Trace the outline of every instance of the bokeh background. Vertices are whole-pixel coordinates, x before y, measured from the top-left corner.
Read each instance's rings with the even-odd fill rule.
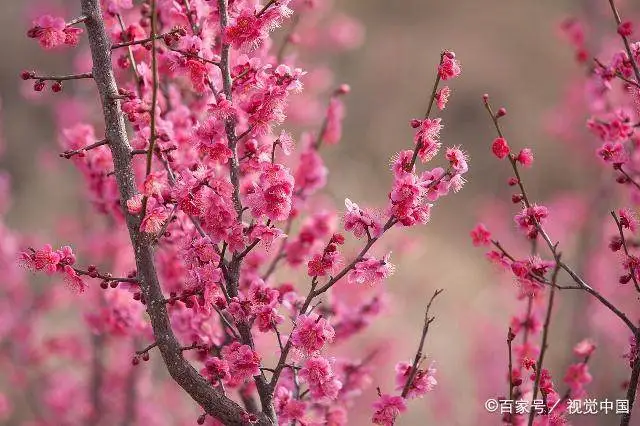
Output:
[[[392,298],[389,311],[363,339],[373,341],[382,336],[407,359],[414,353],[426,301],[436,288],[445,288],[434,309],[437,319],[427,339],[427,355],[437,363],[440,389],[423,400],[414,401],[398,425],[473,425],[483,413],[483,360],[506,358],[504,339],[511,314],[522,307],[500,288],[508,285],[485,261],[482,251],[472,248],[468,233],[478,219],[496,199],[508,200],[511,194],[504,183],[509,174],[505,166],[490,155],[489,145],[495,134],[481,102],[482,93],[490,93],[495,104],[507,106],[506,133],[514,146],[531,146],[536,154],[536,167],[525,175],[532,194],[541,201],[559,192],[591,188],[601,170],[576,160],[571,153],[575,146],[567,146],[548,131],[554,108],[562,102],[571,80],[584,72],[574,61],[572,50],[558,38],[558,23],[565,17],[575,15],[585,18],[595,34],[613,33],[614,27],[606,0],[543,1],[465,0],[354,0],[337,2],[337,7],[359,20],[367,34],[360,48],[331,60],[336,80],[352,85],[342,143],[323,152],[331,172],[327,192],[339,207],[346,196],[364,205],[383,205],[391,179],[386,171],[390,156],[411,143],[412,132],[407,121],[423,114],[439,53],[444,48],[455,51],[463,66],[463,76],[452,84],[453,95],[443,115],[445,126],[441,137],[446,145],[462,145],[471,157],[468,183],[462,192],[443,200],[434,211],[431,225],[413,230],[411,237],[395,242],[397,272],[388,284]],[[25,99],[19,73],[24,67],[64,74],[70,61],[66,53],[44,53],[24,35],[29,25],[29,2],[3,0],[0,18],[1,47],[0,86],[5,153],[0,163],[12,175],[14,202],[7,221],[19,230],[45,234],[61,220],[87,208],[79,197],[81,184],[73,168],[55,157],[57,146],[49,110]],[[549,362],[559,388],[575,342],[589,335],[588,318],[583,318],[584,295],[562,294],[552,336]],[[624,360],[618,359],[626,347],[594,356],[595,379],[591,389],[597,397],[621,398],[620,384],[628,377]],[[575,424],[616,424],[612,417],[575,420]],[[380,386],[390,386],[393,366],[391,358],[386,363],[390,374],[380,376]],[[623,3],[626,14],[639,7],[629,1]],[[593,140],[584,139],[584,150],[593,152]],[[579,253],[567,253],[569,258],[579,261]]]

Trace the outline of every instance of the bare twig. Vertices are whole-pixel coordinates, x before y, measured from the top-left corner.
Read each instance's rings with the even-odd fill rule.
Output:
[[[93,78],[93,74],[90,72],[77,74],[65,75],[38,75],[32,72],[28,72],[22,74],[23,80],[28,80],[53,81],[62,81],[84,79],[89,79]]]
[[[152,32],[150,37],[144,39],[136,40],[132,40],[124,42],[114,44],[110,47],[113,50],[124,47],[128,47],[137,45],[150,43],[153,45],[157,39],[162,39],[166,36],[175,34],[179,33],[184,30],[180,28],[175,28],[169,31],[160,34],[156,34],[154,30],[152,24]],[[152,22],[153,20],[153,12],[152,14]]]
[[[410,372],[401,394],[402,398],[406,398],[417,373],[417,367],[423,356],[423,350],[425,341],[430,325],[435,319],[435,317],[429,317],[429,312],[434,299],[444,290],[439,289],[435,291],[427,305],[425,313],[424,322],[421,336],[417,351],[416,352]]]
[[[513,400],[513,390],[514,386],[513,375],[512,347],[512,343],[515,337],[515,336],[511,328],[509,326],[506,342],[507,340],[508,352],[508,370],[509,392],[509,401]]]
[[[540,354],[536,366],[536,374],[534,384],[531,407],[537,396],[544,358],[548,345],[548,338],[556,288],[555,286],[551,286],[548,302],[546,316],[543,328],[543,333]],[[552,276],[551,282],[556,283],[559,270],[560,270],[560,254],[557,254],[555,258],[555,264]],[[528,426],[532,426],[536,411],[531,408],[528,421]],[[546,395],[543,396],[546,400]]]
[[[631,374],[627,390],[626,398],[629,403],[629,408],[628,412],[623,414],[621,421],[620,426],[629,426],[632,412],[636,396],[637,389],[639,385],[640,371],[640,356],[637,356],[633,365]],[[636,345],[640,340],[640,333],[636,333]]]
[[[78,155],[95,148],[108,144],[108,142],[105,138],[94,143],[78,149],[74,150],[68,150],[64,152],[59,154],[60,157],[68,159],[76,155]]]

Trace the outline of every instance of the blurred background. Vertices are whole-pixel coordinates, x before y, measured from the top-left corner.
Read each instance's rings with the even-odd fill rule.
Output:
[[[559,39],[559,23],[568,16],[580,16],[591,26],[591,35],[608,34],[613,41],[614,27],[607,0],[528,1],[412,0],[337,1],[336,6],[361,22],[366,36],[359,48],[331,60],[336,83],[351,84],[342,143],[323,152],[331,172],[327,192],[339,208],[346,196],[362,205],[383,206],[391,180],[387,167],[390,156],[413,143],[409,120],[423,115],[441,49],[453,50],[462,63],[463,75],[451,84],[453,91],[448,107],[441,115],[445,125],[442,135],[444,145],[460,145],[471,155],[468,183],[460,193],[442,200],[434,210],[431,225],[413,229],[410,236],[393,242],[397,272],[387,284],[392,295],[389,310],[362,339],[373,341],[384,335],[397,354],[413,355],[421,327],[424,305],[436,288],[446,289],[433,308],[437,319],[427,339],[426,353],[437,364],[440,389],[423,400],[411,401],[409,413],[400,419],[398,425],[471,425],[484,416],[483,402],[500,391],[507,353],[504,341],[511,315],[522,311],[522,302],[516,302],[513,282],[496,274],[479,249],[472,247],[468,233],[479,219],[500,224],[506,233],[513,228],[507,165],[496,161],[488,149],[495,133],[481,102],[482,93],[489,93],[495,106],[506,106],[505,132],[513,147],[531,147],[536,155],[535,167],[524,176],[536,200],[550,200],[558,194],[595,187],[602,170],[595,162],[577,160],[576,145],[567,144],[548,130],[564,118],[552,112],[565,100],[572,81],[586,72],[575,62],[573,50]],[[24,98],[25,89],[18,76],[22,69],[46,70],[53,74],[66,72],[71,57],[41,51],[36,43],[24,37],[30,21],[29,2],[4,2],[0,22],[3,59],[0,63],[0,85],[5,152],[0,165],[12,175],[13,205],[7,220],[12,227],[32,233],[48,233],[61,219],[87,208],[77,196],[81,184],[73,167],[56,157],[57,145],[50,110]],[[579,293],[562,293],[555,318],[548,365],[560,390],[566,366],[572,361],[571,349],[580,339],[591,336],[597,341],[603,334],[581,315],[587,299]],[[615,399],[624,396],[620,385],[628,376],[625,360],[619,359],[627,348],[624,344],[595,354],[593,359],[594,383],[589,387],[595,397]],[[570,235],[574,244],[567,246],[567,258],[580,263],[580,236]],[[395,358],[388,357],[387,373],[380,374],[378,386],[390,388]],[[575,424],[616,425],[615,418],[576,418]],[[594,140],[588,136],[577,143],[589,156],[595,148]],[[628,16],[640,8],[628,0],[620,5]],[[497,371],[481,371],[486,360],[496,360]],[[605,197],[601,208],[607,211],[618,206]],[[562,211],[567,224],[571,222],[571,212]],[[488,384],[486,377],[492,374],[501,377]],[[352,424],[366,424],[367,410],[361,419]]]

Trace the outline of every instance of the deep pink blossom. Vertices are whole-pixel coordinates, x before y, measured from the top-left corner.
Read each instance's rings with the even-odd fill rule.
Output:
[[[544,206],[533,205],[530,207],[526,207],[514,217],[515,222],[521,230],[531,237],[537,235],[537,226],[543,224],[549,213],[547,208]]]
[[[501,137],[497,137],[493,142],[492,147],[492,151],[495,156],[499,159],[504,159],[509,155],[510,151],[509,145],[505,139]]]
[[[518,154],[515,159],[517,162],[526,167],[530,167],[532,165],[534,158],[532,151],[528,148],[523,148]]]
[[[592,377],[589,371],[588,363],[577,363],[569,366],[563,381],[571,388],[572,398],[581,398],[585,394],[583,387],[592,381]]]
[[[291,14],[291,10],[287,6],[290,1],[286,0],[278,3],[259,16],[254,11],[249,8],[242,9],[238,16],[234,18],[230,26],[227,27],[224,34],[227,42],[231,44],[235,49],[239,49],[243,48],[252,49],[259,46],[268,35],[269,31],[279,26],[282,20]]]
[[[382,231],[382,224],[370,214],[362,209],[348,198],[344,200],[346,209],[344,217],[344,227],[346,231],[351,231],[358,238],[360,238],[367,234],[372,237],[377,237],[381,235]]]
[[[399,396],[392,396],[388,394],[382,394],[373,405],[374,413],[371,421],[375,424],[383,426],[393,426],[398,415],[406,411],[406,404],[404,399]]]
[[[315,356],[306,360],[304,365],[299,374],[302,379],[308,384],[312,398],[331,400],[336,398],[343,384],[335,377],[330,361],[323,357]]]
[[[430,161],[438,152],[441,146],[439,139],[440,137],[440,132],[443,126],[440,118],[431,119],[430,117],[423,120],[414,120],[412,123],[412,127],[417,128],[414,138],[415,145],[419,146],[418,153],[419,158],[424,162]]]
[[[259,177],[258,183],[253,186],[247,196],[247,203],[251,209],[252,214],[257,217],[265,215],[271,220],[275,221],[288,219],[291,208],[291,200],[294,184],[294,180],[288,169],[281,165],[274,164],[270,164],[263,167]]]
[[[440,65],[438,71],[441,80],[446,81],[454,78],[458,76],[461,72],[460,64],[455,57],[455,54],[452,52],[445,52],[443,55],[441,64]]]
[[[206,360],[204,368],[201,370],[201,374],[209,380],[214,384],[216,384],[221,381],[228,381],[230,378],[230,369],[228,363],[223,359],[216,357],[211,357]]]
[[[578,343],[573,349],[575,354],[579,356],[587,357],[591,355],[594,351],[596,349],[596,345],[590,340],[589,339],[585,339]]]
[[[321,157],[315,149],[310,149],[301,153],[299,163],[295,173],[295,177],[296,187],[300,189],[305,195],[310,195],[325,186],[328,172]]]
[[[408,389],[407,398],[412,398],[421,397],[434,389],[437,384],[437,381],[434,376],[437,370],[431,365],[425,370],[418,368]],[[396,374],[396,390],[400,391],[404,390],[413,369],[412,364],[405,362],[400,362],[395,366]]]
[[[78,44],[78,36],[82,33],[82,29],[74,27],[67,27],[64,19],[57,17],[53,17],[49,15],[44,15],[33,21],[33,26],[28,33],[29,37],[38,39],[41,46],[45,49],[50,49],[65,45],[74,46]]]
[[[307,354],[313,354],[321,350],[326,343],[330,343],[333,339],[335,335],[335,331],[327,319],[320,317],[317,314],[313,313],[309,315],[299,315],[295,322],[296,326],[291,335],[291,341],[294,346]]]
[[[482,246],[488,246],[491,241],[491,234],[485,226],[484,224],[480,223],[471,231],[470,235],[472,239],[473,245],[477,247]]]
[[[446,157],[450,164],[452,170],[457,174],[465,174],[468,170],[468,163],[467,165],[468,158],[467,154],[457,147],[447,148],[446,153]]]
[[[444,86],[436,92],[436,98],[435,96],[436,104],[440,110],[444,110],[445,109],[451,93],[451,89],[447,86]]]
[[[638,219],[635,213],[631,209],[625,208],[620,210],[619,208],[618,213],[620,225],[624,228],[628,229],[630,232],[635,233],[638,228]]]
[[[146,233],[153,234],[159,233],[165,223],[169,218],[169,211],[163,206],[159,206],[148,210],[144,218],[141,223],[140,228],[141,231]]]
[[[389,264],[390,252],[381,260],[372,257],[368,257],[358,262],[348,276],[350,282],[361,284],[369,284],[373,285],[387,278],[393,274],[395,267],[390,262]]]
[[[228,365],[231,378],[230,380],[234,383],[239,383],[246,379],[260,374],[260,356],[247,345],[243,345],[239,342],[236,341],[222,348],[221,353],[222,358]]]
[[[624,37],[628,37],[632,36],[634,28],[633,27],[633,23],[629,21],[624,21],[626,22],[623,22],[619,25],[617,30],[620,35]]]

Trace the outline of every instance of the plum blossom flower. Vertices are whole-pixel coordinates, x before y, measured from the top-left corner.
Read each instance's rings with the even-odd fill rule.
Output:
[[[287,219],[291,209],[294,180],[288,169],[279,164],[267,164],[262,170],[257,183],[252,187],[247,195],[247,204],[250,208],[252,213],[255,217],[266,216],[271,220],[275,221]]]
[[[307,408],[307,403],[293,398],[293,392],[283,386],[278,386],[274,393],[275,407],[280,424],[288,424],[293,421],[298,421],[302,424],[306,423],[304,419]]]
[[[127,210],[130,214],[135,215],[136,215],[142,212],[142,208],[143,204],[142,205],[143,196],[142,194],[138,194],[126,201]]]
[[[432,205],[423,202],[424,198],[431,200],[435,200],[440,195],[447,192],[448,188],[440,182],[445,172],[440,168],[431,172],[424,172],[420,178],[411,173],[406,173],[396,178],[389,196],[391,204],[390,208],[390,212],[403,226],[411,226],[418,223],[425,224],[429,222],[430,218],[430,212]]]
[[[413,156],[413,150],[404,150],[394,155],[391,162],[391,169],[393,172],[395,179],[399,179],[407,174],[411,174],[415,172],[415,164],[413,167],[409,167]]]
[[[467,165],[468,158],[467,154],[457,147],[447,148],[446,153],[446,157],[450,164],[452,170],[457,174],[465,174],[468,170],[468,163]]]
[[[335,331],[327,319],[321,317],[314,313],[307,315],[299,315],[295,322],[296,326],[291,335],[291,341],[294,346],[307,354],[313,354],[321,350],[326,343],[330,343],[333,339],[335,335]]]
[[[353,283],[364,284],[369,284],[373,285],[387,278],[393,274],[395,267],[389,261],[391,253],[387,253],[381,261],[372,257],[367,257],[355,264],[353,269],[348,276],[349,281]]]
[[[21,261],[23,265],[29,269],[36,271],[43,271],[50,275],[57,271],[61,256],[58,252],[53,250],[51,245],[47,244],[41,249],[36,250],[32,253],[24,252],[21,253]]]
[[[365,211],[361,210],[359,206],[348,198],[345,198],[345,205],[346,209],[344,217],[344,227],[346,231],[351,231],[356,238],[362,238],[368,231],[372,238],[382,234],[382,224]]]
[[[342,386],[341,381],[336,378],[333,372],[331,362],[324,357],[315,356],[306,360],[304,365],[300,372],[300,377],[308,384],[312,398],[331,400],[336,398]]]
[[[373,405],[374,411],[372,422],[375,424],[383,426],[393,426],[398,415],[406,410],[406,404],[404,399],[400,396],[394,396],[387,394],[382,394]]]
[[[533,256],[526,260],[516,260],[511,263],[511,269],[522,289],[525,294],[530,295],[534,294],[542,289],[542,285],[539,281],[554,265],[554,263],[550,261],[546,261],[537,256]]]
[[[529,207],[526,207],[514,217],[514,219],[519,228],[523,231],[530,237],[537,235],[537,226],[542,224],[549,214],[548,209],[544,206],[533,205]]]
[[[418,155],[422,162],[428,162],[437,154],[441,146],[439,139],[441,130],[443,126],[440,118],[427,118],[423,120],[412,120],[412,127],[417,129],[414,139],[415,144],[419,146]]]
[[[260,15],[255,13],[251,8],[244,8],[240,12],[233,20],[231,24],[225,30],[224,34],[226,41],[232,45],[235,49],[253,49],[259,46],[268,36],[269,31],[279,26],[282,20],[293,12],[287,7],[290,0],[281,0]]]
[[[62,274],[65,282],[70,289],[77,293],[83,293],[87,286],[72,266],[76,261],[75,254],[70,246],[64,246],[59,249],[54,251],[51,245],[47,244],[41,249],[37,250],[31,249],[20,254],[20,263],[25,267],[33,271],[42,271],[49,275],[56,273]]]
[[[55,17],[48,15],[42,15],[33,22],[33,26],[28,32],[28,37],[37,39],[43,49],[52,49],[64,45],[74,46],[78,44],[78,36],[82,33],[82,29],[74,27],[68,27],[63,19],[59,17]]]
[[[295,173],[295,181],[298,188],[306,195],[310,195],[325,186],[328,172],[321,157],[315,149],[309,149],[301,153],[298,167]]]
[[[618,211],[619,220],[621,227],[628,229],[633,233],[635,233],[638,227],[638,219],[634,212],[631,209],[626,208],[620,209]]]
[[[472,239],[473,245],[477,247],[482,246],[488,246],[491,241],[491,234],[488,230],[484,224],[480,223],[471,231],[470,235]]]
[[[229,369],[229,373],[231,377],[230,381],[235,384],[240,383],[246,379],[260,374],[260,364],[261,360],[259,355],[247,345],[243,345],[239,342],[236,341],[222,348],[221,353],[222,358],[228,365]]]
[[[529,167],[533,164],[534,158],[532,151],[528,148],[523,148],[518,154],[515,159],[515,160],[523,166],[528,167]]]
[[[564,382],[570,386],[572,398],[579,398],[585,395],[584,386],[588,384],[592,381],[592,377],[589,371],[589,368],[587,363],[582,362],[580,363],[570,365],[564,378]]]
[[[494,155],[499,159],[504,159],[509,155],[510,151],[509,145],[505,139],[501,137],[497,137],[493,142],[491,148]]]
[[[628,154],[622,142],[604,142],[601,146],[596,152],[600,158],[607,163],[618,164],[625,164],[628,160]]]
[[[441,110],[445,109],[449,99],[451,93],[451,89],[447,86],[444,86],[436,92],[436,94],[435,98],[437,107]]]
[[[437,384],[437,381],[434,376],[436,371],[432,364],[425,370],[420,369],[418,368],[408,389],[407,398],[412,398],[421,397],[434,389]],[[396,390],[400,391],[404,389],[413,369],[412,364],[405,362],[400,362],[395,366],[396,374]]]
[[[445,52],[443,55],[441,64],[439,66],[438,70],[438,74],[441,80],[446,81],[454,78],[458,76],[461,72],[461,68],[459,63],[455,57],[455,54],[452,52]]]
[[[148,210],[144,218],[141,223],[140,227],[140,231],[151,234],[156,234],[162,230],[163,226],[168,219],[170,214],[164,206],[161,205]]]
[[[63,269],[64,280],[70,290],[71,290],[75,293],[79,294],[84,292],[88,286],[81,278],[71,266],[65,265]]]
[[[201,371],[201,374],[209,380],[212,384],[216,384],[221,381],[226,382],[231,378],[230,373],[230,369],[229,365],[226,360],[216,357],[211,357],[206,360],[204,367]]]
[[[575,354],[579,356],[586,357],[590,356],[596,349],[596,345],[589,339],[584,339],[575,346],[573,350]]]

